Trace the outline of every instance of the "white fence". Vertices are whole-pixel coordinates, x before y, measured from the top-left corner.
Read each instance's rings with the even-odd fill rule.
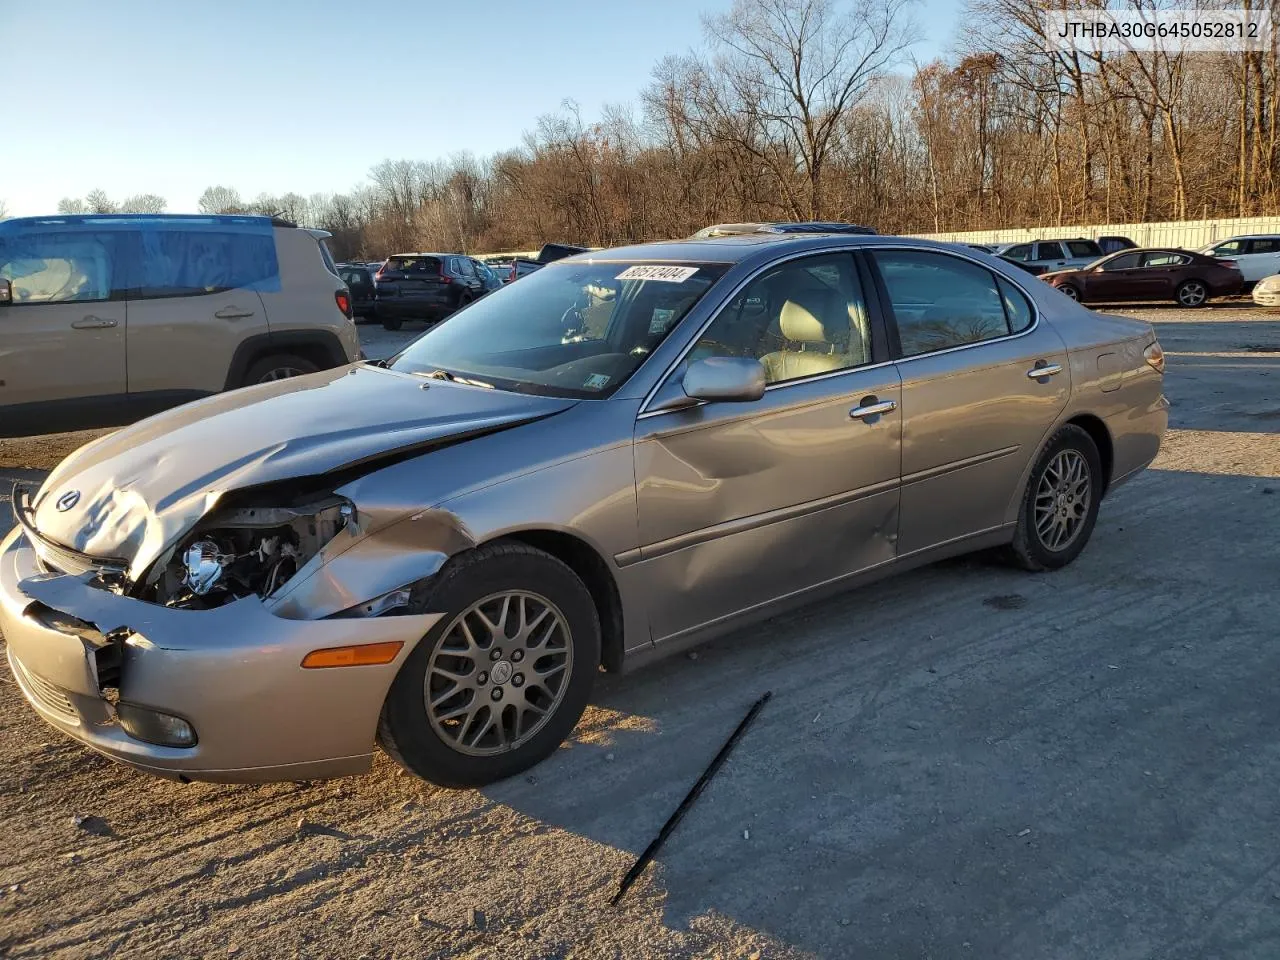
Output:
[[[921,238],[967,243],[991,244],[1021,242],[1037,239],[1094,238],[1101,236],[1125,236],[1141,247],[1174,247],[1196,249],[1231,236],[1253,234],[1280,234],[1280,217],[1252,217],[1176,222],[1113,224],[1058,227],[1024,228],[914,235]]]

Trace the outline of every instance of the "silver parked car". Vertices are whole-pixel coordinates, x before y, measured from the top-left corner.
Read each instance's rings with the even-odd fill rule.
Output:
[[[1006,244],[998,246],[992,251],[997,255],[1044,272],[1085,267],[1104,256],[1104,251],[1096,241],[1081,239],[1051,240]]]
[[[18,528],[0,545],[0,618],[13,671],[29,702],[54,726],[111,757],[163,776],[224,781],[308,779],[366,770],[376,741],[408,769],[445,786],[481,785],[524,769],[556,750],[585,709],[597,671],[627,668],[823,594],[963,552],[998,546],[1027,570],[1057,569],[1076,558],[1090,537],[1103,496],[1155,458],[1167,423],[1160,348],[1148,323],[1093,313],[996,258],[952,245],[877,236],[753,236],[632,246],[567,258],[471,304],[382,364],[366,363],[210,397],[88,443],[52,472],[38,491],[14,489]]]

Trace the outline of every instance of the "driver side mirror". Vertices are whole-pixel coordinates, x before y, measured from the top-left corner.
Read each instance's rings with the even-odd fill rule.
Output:
[[[0,279],[0,307],[12,303],[12,288],[11,281],[4,279]]]
[[[650,408],[651,411],[684,409],[698,402],[749,402],[759,400],[764,394],[767,381],[766,371],[760,360],[738,357],[709,357],[692,362],[688,367],[681,382],[682,393],[676,394]]]

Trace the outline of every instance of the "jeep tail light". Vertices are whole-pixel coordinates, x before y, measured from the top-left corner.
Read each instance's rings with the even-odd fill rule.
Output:
[[[1146,347],[1143,355],[1148,365],[1162,375],[1165,369],[1165,361],[1163,351],[1157,340]]]
[[[349,293],[346,289],[335,291],[335,300],[336,304],[342,313],[350,320],[353,316],[351,300]]]

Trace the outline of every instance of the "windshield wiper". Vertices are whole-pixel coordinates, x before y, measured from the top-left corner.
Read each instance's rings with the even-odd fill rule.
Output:
[[[442,368],[437,368],[417,375],[429,378],[438,379],[484,388],[493,389],[493,384],[478,380],[460,376]]]

